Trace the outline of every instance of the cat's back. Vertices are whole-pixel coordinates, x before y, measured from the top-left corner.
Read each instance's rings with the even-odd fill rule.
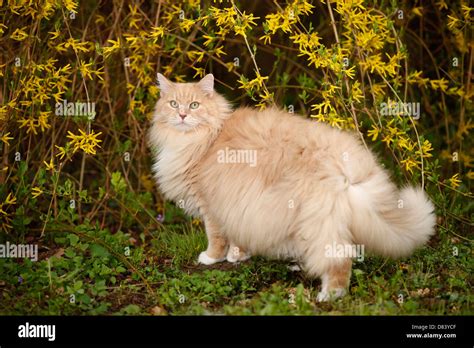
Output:
[[[225,121],[221,132],[211,150],[214,152],[227,147],[233,149],[253,149],[257,151],[259,164],[275,173],[283,173],[287,171],[298,171],[302,173],[315,172],[321,173],[325,171],[336,174],[341,172],[350,173],[350,177],[356,182],[370,173],[375,164],[372,154],[366,150],[354,132],[344,131],[331,127],[326,124],[305,118],[297,114],[291,114],[283,110],[273,107],[262,110],[247,107],[243,107],[235,110],[231,117]]]
[[[225,122],[219,140],[223,142],[232,142],[234,146],[259,148],[268,146],[272,142],[277,141],[281,144],[281,141],[287,141],[295,137],[297,133],[306,132],[309,125],[302,117],[292,115],[275,107],[271,107],[263,110],[249,107],[240,107],[234,111],[230,118]]]
[[[332,147],[334,142],[339,143],[352,142],[353,137],[345,132],[342,132],[327,125],[305,118],[301,115],[289,113],[275,107],[270,107],[263,110],[247,107],[242,107],[235,110],[229,119],[225,121],[219,138],[219,142],[237,148],[253,148],[260,149],[264,148],[285,146],[290,152],[292,147],[310,149]]]

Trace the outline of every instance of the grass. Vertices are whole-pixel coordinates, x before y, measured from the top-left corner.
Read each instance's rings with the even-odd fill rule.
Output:
[[[69,233],[57,233],[51,242],[52,248],[40,250],[39,261],[7,259],[0,263],[0,313],[4,315],[84,315],[89,314],[124,315],[206,315],[416,315],[473,315],[472,277],[473,271],[471,248],[466,239],[441,228],[429,244],[409,258],[394,260],[367,256],[363,262],[354,262],[349,295],[330,303],[316,303],[315,298],[320,287],[320,281],[309,279],[302,273],[290,271],[288,262],[267,260],[257,257],[240,264],[223,263],[211,266],[196,264],[197,255],[206,247],[206,237],[202,228],[189,220],[185,223],[165,225],[162,231],[157,231],[146,237],[120,232],[115,233],[93,226],[82,227]]]

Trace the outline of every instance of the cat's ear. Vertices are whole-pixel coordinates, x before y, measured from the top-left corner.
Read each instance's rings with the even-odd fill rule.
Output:
[[[160,89],[160,93],[163,94],[164,94],[168,93],[172,86],[172,82],[171,82],[163,75],[159,73],[157,73],[157,79],[158,85]]]
[[[208,74],[202,78],[197,84],[205,94],[207,94],[211,97],[214,91],[214,77],[212,74]]]

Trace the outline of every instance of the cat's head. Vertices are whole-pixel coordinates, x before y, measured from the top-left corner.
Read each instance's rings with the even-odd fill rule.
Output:
[[[170,81],[160,73],[157,74],[160,91],[160,98],[156,104],[155,113],[156,120],[179,131],[186,132],[195,130],[201,128],[218,128],[230,112],[230,108],[227,102],[224,98],[214,91],[214,76],[209,74],[202,78],[199,82],[191,83],[174,83]]]

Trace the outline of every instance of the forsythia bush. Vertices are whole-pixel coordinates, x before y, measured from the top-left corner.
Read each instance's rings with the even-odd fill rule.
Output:
[[[0,150],[2,157],[0,168],[0,239],[52,241],[50,235],[84,225],[143,234],[159,229],[169,216],[152,180],[150,158],[145,137],[149,119],[159,94],[155,73],[160,72],[176,81],[193,81],[212,71],[217,81],[217,89],[236,105],[246,104],[261,108],[273,104],[314,120],[357,132],[369,147],[374,147],[400,184],[414,181],[424,185],[437,207],[439,225],[455,234],[469,227],[473,196],[470,189],[474,174],[473,151],[470,133],[473,127],[472,82],[474,47],[472,36],[474,10],[467,1],[395,2],[372,2],[360,0],[212,1],[93,1],[81,3],[72,0],[0,1]]]

